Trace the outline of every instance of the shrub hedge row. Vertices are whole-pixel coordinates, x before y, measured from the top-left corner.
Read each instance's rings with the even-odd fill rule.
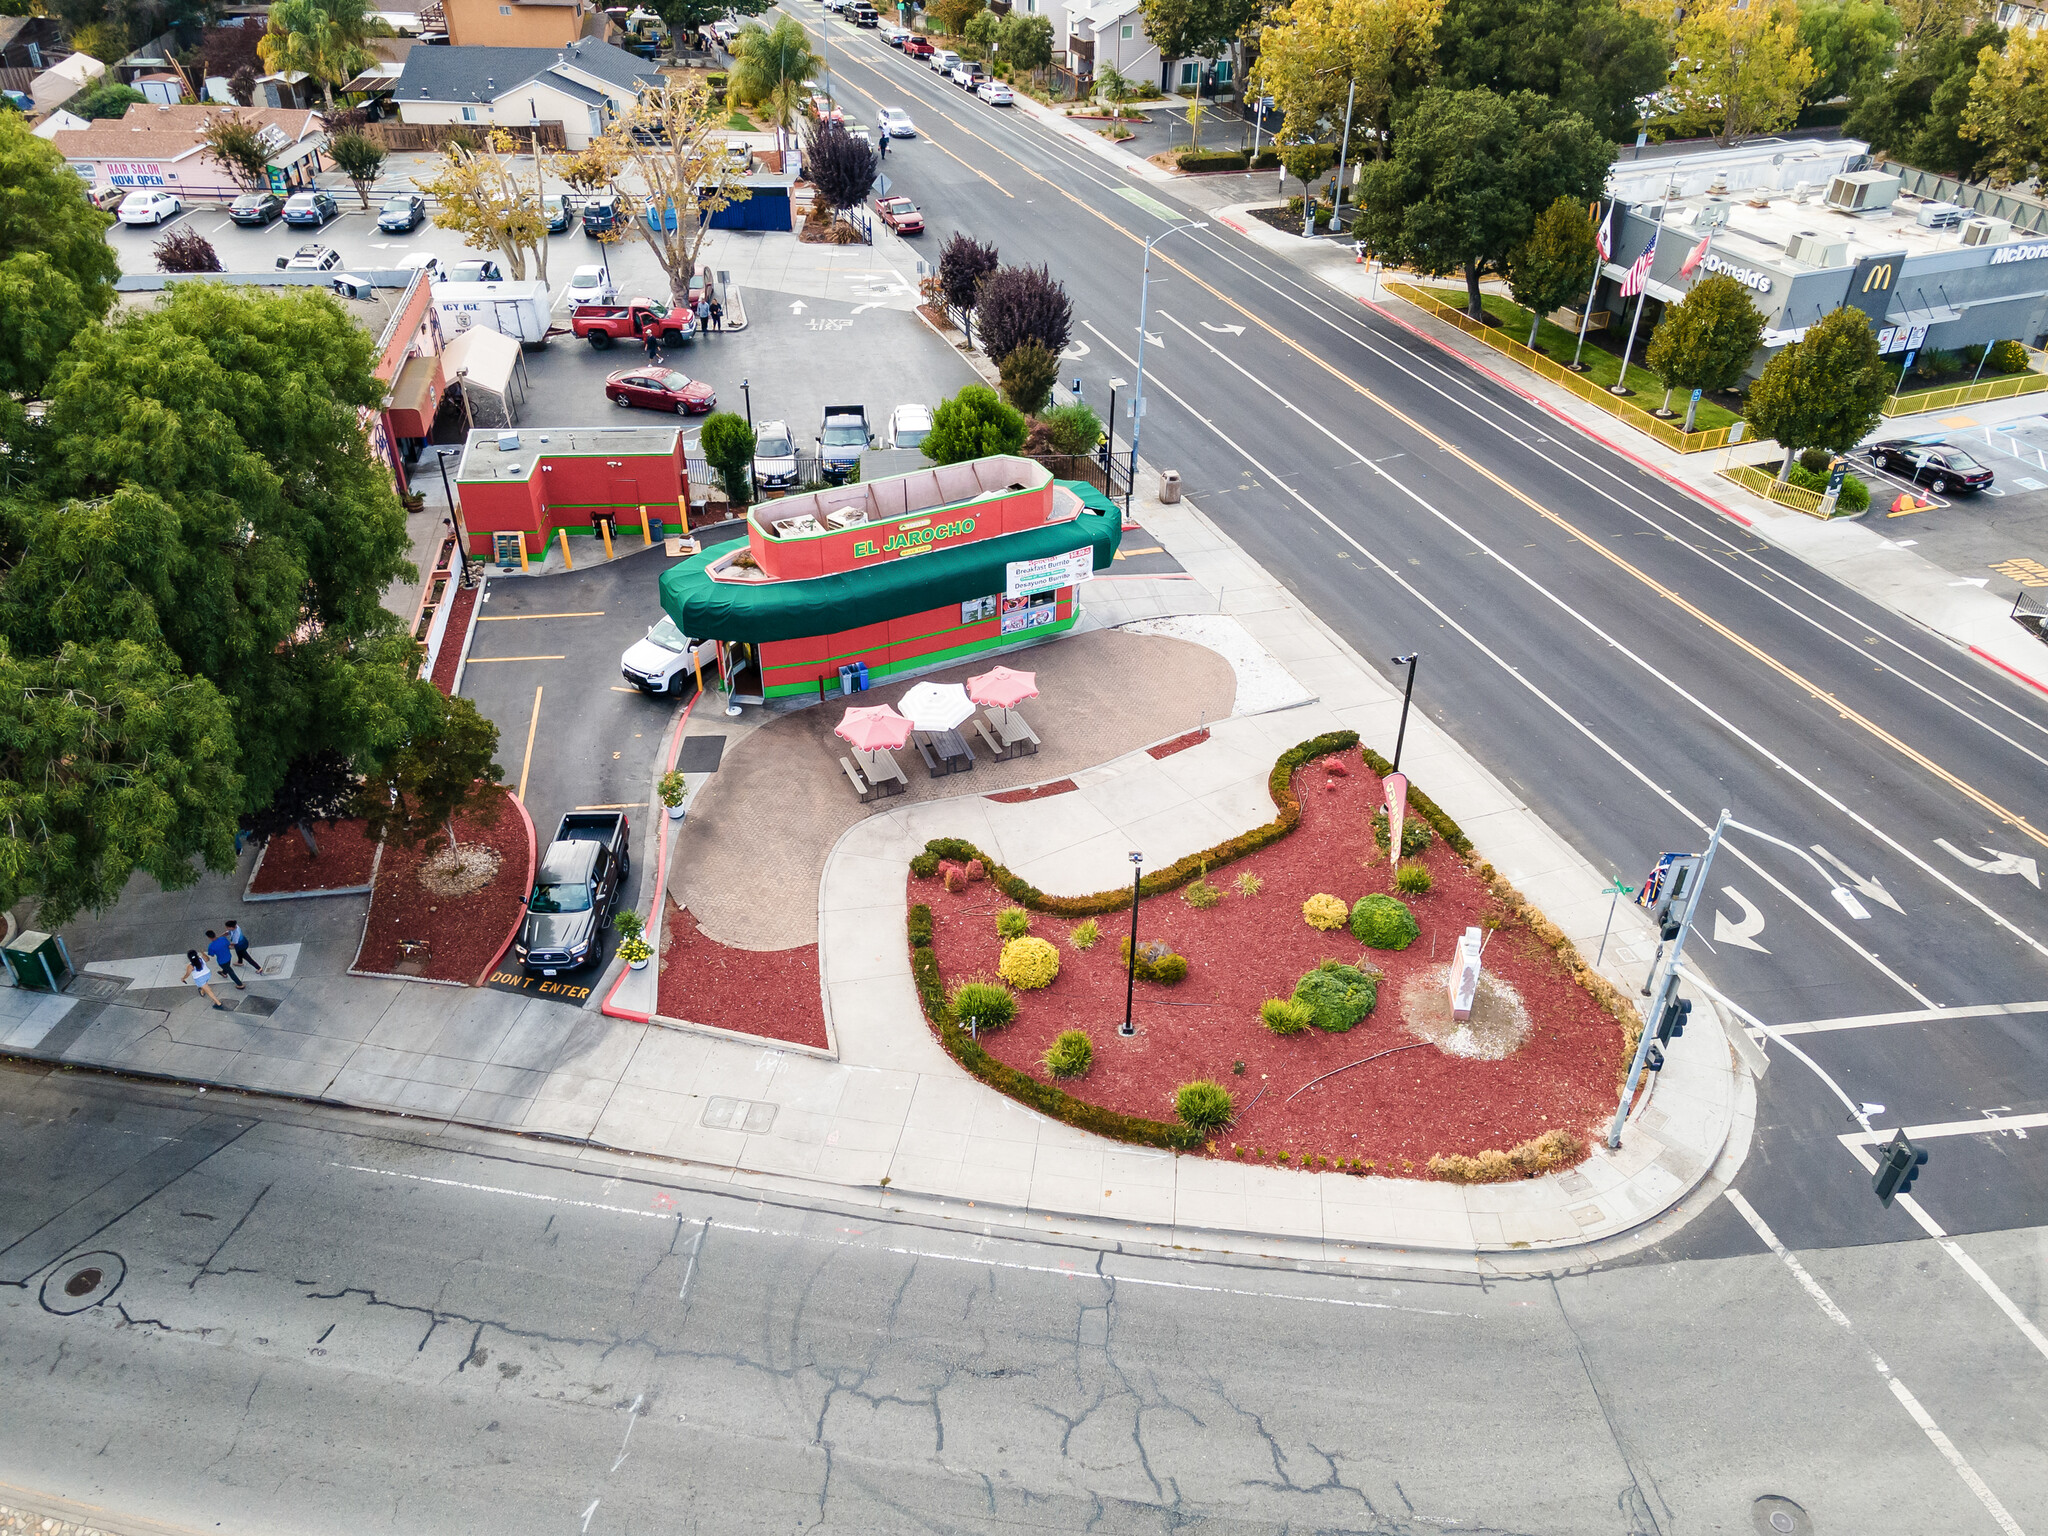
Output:
[[[1178,168],[1185,172],[1244,170],[1250,166],[1250,155],[1244,151],[1188,150],[1182,152],[1176,163]]]
[[[978,1045],[952,1016],[948,1008],[936,954],[931,944],[932,918],[928,905],[916,904],[909,911],[912,973],[922,1008],[937,1031],[943,1047],[971,1075],[991,1087],[1063,1123],[1114,1139],[1176,1150],[1192,1149],[1201,1143],[1201,1133],[1189,1127],[1130,1116],[1089,1103],[1003,1063]]]

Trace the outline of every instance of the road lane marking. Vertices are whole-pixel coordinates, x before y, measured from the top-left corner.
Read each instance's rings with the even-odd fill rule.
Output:
[[[1780,1032],[1792,1034],[1816,1033],[1889,1026],[1895,1024],[1934,1023],[1981,1018],[2048,1013],[2048,1001],[2008,1004],[1991,1004],[1894,1012],[1776,1025]]]
[[[524,805],[537,724],[540,712],[544,685],[537,684],[518,786],[514,796]]]
[[[2048,1112],[1926,1124],[1903,1127],[1908,1138],[1915,1141],[2005,1132],[2015,1132],[2024,1140],[2026,1130],[2048,1127]],[[1888,1139],[1892,1133],[1882,1129],[1844,1134],[1837,1139],[1853,1150],[1862,1147],[1873,1146]],[[2044,1345],[2044,1353],[2048,1353],[2048,1345]],[[1876,1172],[1874,1163],[1869,1171]]]
[[[578,611],[572,612],[520,614],[479,616],[478,622],[500,622],[516,620],[605,616],[603,611]]]
[[[566,659],[564,655],[542,655],[483,657],[472,655],[467,658],[467,664],[473,665],[478,664],[551,661]]]
[[[1802,1289],[1812,1298],[1828,1318],[1853,1336],[1890,1391],[2008,1536],[2025,1536],[2020,1526],[1885,1361],[1858,1334],[1854,1324],[1782,1242],[1738,1190],[1730,1186],[1724,1194],[1767,1247],[1786,1265]]]
[[[1275,486],[1287,494],[1480,653],[1702,833],[1709,831],[1707,823],[1635,762],[1538,686],[1522,668],[1516,667],[1400,573],[1209,420],[1170,387],[1155,378],[1152,385],[1180,405]],[[1821,927],[1924,1007],[1934,1007],[1933,1001],[1755,860],[1741,845],[1730,842],[1728,851]],[[1788,772],[1796,771],[1751,740],[1641,658],[1631,659],[1750,747]],[[1620,643],[1568,608],[1564,609],[1612,648]],[[1134,361],[1090,322],[1082,322],[1126,362]],[[1436,511],[1409,487],[1389,481],[1429,511]],[[2047,954],[2048,948],[2021,933],[2022,938]]]
[[[986,182],[1007,197],[1014,199],[1015,194],[1011,192],[987,173],[962,158],[941,144],[928,133],[924,134],[925,141],[945,155]],[[850,89],[865,97],[879,110],[881,106],[879,100],[870,93],[842,76],[843,83]],[[980,135],[973,135],[970,130],[962,129],[978,139]],[[948,117],[947,121],[952,124],[952,119]],[[939,116],[946,117],[941,112]]]

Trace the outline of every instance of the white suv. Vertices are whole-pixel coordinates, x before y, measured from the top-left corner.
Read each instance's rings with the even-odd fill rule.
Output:
[[[621,659],[622,674],[628,683],[647,694],[667,694],[677,690],[683,681],[693,679],[701,665],[716,666],[716,642],[693,640],[684,636],[671,619],[665,616],[647,631],[646,637],[627,648]]]

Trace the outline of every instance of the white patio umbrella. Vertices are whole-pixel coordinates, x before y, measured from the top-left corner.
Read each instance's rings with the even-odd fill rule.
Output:
[[[897,710],[918,730],[933,732],[954,730],[972,716],[974,707],[961,684],[940,684],[927,681],[916,684],[907,691],[897,705]]]

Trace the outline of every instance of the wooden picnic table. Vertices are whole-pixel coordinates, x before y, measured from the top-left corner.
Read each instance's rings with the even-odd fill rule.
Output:
[[[889,751],[881,748],[869,753],[855,748],[852,754],[863,775],[885,795],[900,795],[908,789],[908,779]]]
[[[1005,757],[1012,758],[1035,754],[1039,750],[1040,742],[1036,733],[1020,713],[1014,710],[1004,711],[991,709],[984,712]]]
[[[957,730],[918,733],[946,773],[959,773],[973,770],[975,760],[966,740]]]

